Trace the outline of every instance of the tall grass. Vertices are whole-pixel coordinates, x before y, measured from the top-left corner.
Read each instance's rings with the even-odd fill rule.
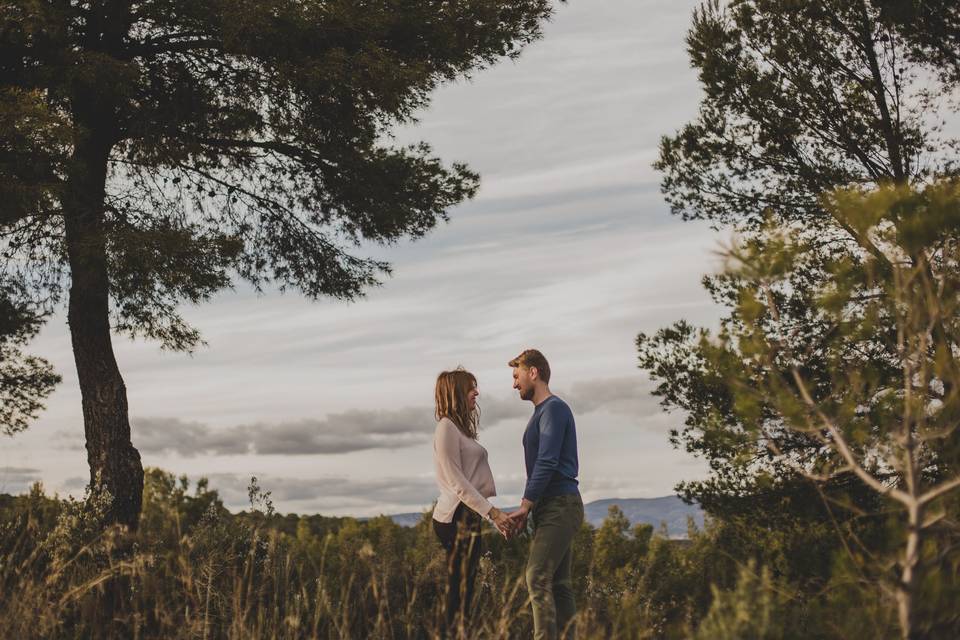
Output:
[[[147,473],[140,530],[133,532],[101,526],[102,503],[45,497],[41,486],[20,497],[0,496],[0,639],[277,639],[427,639],[440,638],[446,557],[434,536],[428,514],[414,527],[404,529],[385,517],[368,520],[275,514],[268,495],[251,482],[251,511],[232,515],[202,480],[191,494],[186,480],[152,468]],[[841,572],[814,592],[805,594],[782,574],[736,558],[756,555],[734,530],[718,525],[700,533],[691,528],[689,541],[674,541],[641,525],[632,528],[621,513],[614,511],[599,530],[585,524],[574,542],[574,586],[578,600],[577,637],[587,639],[703,638],[723,630],[716,640],[748,637],[759,628],[764,638],[849,637],[852,628],[872,637],[887,637],[895,625],[892,610],[873,590],[856,588]],[[522,578],[529,539],[522,536],[506,542],[488,527],[478,574],[472,618],[451,635],[458,640],[532,637],[528,597]]]
[[[301,523],[292,535],[275,525],[278,518],[271,509],[233,516],[213,499],[193,523],[184,508],[185,495],[168,491],[164,495],[149,484],[141,529],[134,534],[117,527],[101,529],[98,505],[89,501],[50,500],[36,487],[0,530],[0,637],[28,640],[34,638],[294,639],[439,638],[445,557],[430,528],[427,516],[419,526],[405,530],[384,517],[365,522],[344,519],[322,537]],[[474,609],[476,614],[453,635],[462,639],[530,637],[531,631],[526,591],[522,581],[523,541],[506,544],[491,530],[483,536],[491,548],[481,559]],[[608,637],[602,625],[583,623],[591,618],[582,616],[580,637]]]

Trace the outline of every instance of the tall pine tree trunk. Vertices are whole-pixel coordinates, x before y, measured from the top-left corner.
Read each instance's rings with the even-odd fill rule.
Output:
[[[104,218],[104,201],[107,164],[111,143],[106,137],[96,135],[89,131],[76,145],[64,205],[66,240],[71,276],[68,319],[81,392],[86,444],[92,491],[95,496],[109,495],[111,499],[106,522],[124,524],[136,530],[142,505],[143,471],[139,453],[132,445],[125,385],[119,370],[112,347],[109,313],[109,287]]]

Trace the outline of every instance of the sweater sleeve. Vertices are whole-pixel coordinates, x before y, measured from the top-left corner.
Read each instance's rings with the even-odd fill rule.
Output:
[[[459,442],[460,435],[455,425],[446,420],[442,420],[438,423],[435,435],[435,453],[437,457],[438,466],[448,482],[452,485],[459,500],[481,516],[486,516],[493,505],[477,491],[475,487],[469,482],[462,469],[462,465]]]
[[[566,419],[565,414],[553,405],[545,407],[539,419],[539,442],[537,456],[531,472],[527,480],[523,498],[535,503],[539,500],[559,465],[559,460],[566,429]]]

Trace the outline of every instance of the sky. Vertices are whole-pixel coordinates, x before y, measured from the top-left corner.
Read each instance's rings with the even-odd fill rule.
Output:
[[[128,390],[133,441],[145,465],[208,480],[232,509],[247,506],[247,483],[253,475],[281,512],[363,516],[425,510],[437,496],[432,464],[433,388],[438,372],[462,365],[478,376],[481,408],[480,442],[488,449],[501,507],[518,503],[525,478],[520,438],[533,406],[516,398],[507,361],[529,346],[542,350],[552,365],[551,389],[575,410],[583,499],[657,497],[672,493],[676,482],[704,477],[706,465],[668,444],[668,431],[682,425],[683,415],[663,413],[646,373],[637,368],[635,336],[682,320],[713,327],[720,314],[700,285],[702,275],[716,271],[722,234],[671,215],[659,191],[659,176],[652,167],[660,139],[694,117],[700,93],[683,41],[695,2],[684,0],[573,0],[557,8],[542,40],[528,47],[516,61],[506,61],[439,89],[416,125],[396,130],[397,144],[426,141],[445,162],[464,161],[483,178],[478,196],[450,211],[450,219],[422,240],[374,249],[375,256],[392,262],[393,275],[359,302],[308,301],[292,293],[256,293],[240,286],[184,313],[208,343],[192,355],[162,352],[158,344],[115,337],[115,350]],[[29,350],[51,361],[64,378],[38,420],[26,431],[4,441],[0,454],[0,492],[19,493],[39,479],[50,493],[81,496],[88,478],[79,391],[63,312],[50,320]]]

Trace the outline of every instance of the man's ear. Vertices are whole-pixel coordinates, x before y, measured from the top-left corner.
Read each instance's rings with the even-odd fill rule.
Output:
[[[528,367],[529,374],[532,380],[539,380],[539,370],[534,366],[530,366],[532,367]]]

